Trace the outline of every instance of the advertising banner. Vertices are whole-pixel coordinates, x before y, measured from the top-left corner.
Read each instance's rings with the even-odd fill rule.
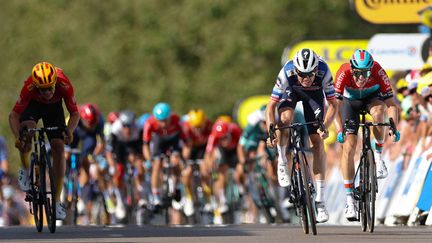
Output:
[[[424,63],[427,57],[427,53],[429,45],[428,34],[376,34],[371,38],[367,47],[374,59],[379,62],[384,69],[389,70],[397,70],[420,69]]]
[[[421,19],[418,12],[432,4],[432,0],[406,0],[402,1],[394,0],[354,0],[354,5],[356,10],[360,17],[367,21],[371,23],[378,24],[413,24],[420,23]]]

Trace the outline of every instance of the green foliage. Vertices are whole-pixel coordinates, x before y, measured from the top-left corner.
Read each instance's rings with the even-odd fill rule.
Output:
[[[72,81],[78,102],[95,102],[105,112],[127,108],[133,109],[138,113],[149,112],[156,102],[165,101],[171,103],[175,112],[182,114],[195,107],[203,108],[213,118],[222,113],[230,113],[235,102],[250,95],[270,93],[276,76],[280,68],[280,54],[286,45],[302,39],[337,38],[368,38],[376,32],[415,31],[412,26],[401,27],[373,26],[361,20],[350,7],[348,1],[320,0],[293,0],[289,1],[271,0],[258,1],[246,0],[179,0],[175,1],[161,0],[77,0],[73,1],[61,0],[31,1],[27,0],[2,1],[0,12],[2,38],[0,42],[2,53],[0,64],[2,83],[0,113],[5,115],[0,121],[0,133],[6,135],[12,144],[7,117],[16,99],[23,80],[28,76],[33,65],[37,62],[46,60],[62,68]]]

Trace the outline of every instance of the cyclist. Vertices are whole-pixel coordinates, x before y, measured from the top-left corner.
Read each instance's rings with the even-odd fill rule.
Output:
[[[312,125],[308,125],[307,128],[312,147],[313,159],[313,171],[316,177],[317,193],[316,199],[317,213],[316,218],[317,222],[326,222],[329,216],[325,206],[324,195],[326,164],[326,155],[323,140],[328,137],[328,130],[334,118],[336,111],[336,104],[334,100],[335,94],[332,76],[327,64],[311,49],[301,49],[296,53],[294,58],[286,63],[280,71],[273,89],[270,101],[266,110],[266,116],[267,130],[270,131],[270,125],[275,123],[279,126],[291,124],[294,118],[296,103],[302,100],[305,121],[310,122],[314,121],[318,118],[324,121],[325,131],[321,131],[317,126]],[[277,135],[278,167],[277,172],[279,184],[283,187],[289,187],[291,183],[290,178],[290,169],[287,165],[286,150],[289,139],[287,130],[278,130]],[[329,105],[328,110],[324,117],[325,104],[324,103],[324,97]],[[274,147],[275,141],[268,140],[268,146]],[[279,120],[275,119],[276,108],[279,115]]]
[[[123,178],[125,177],[127,170],[129,164],[135,169],[133,174],[134,178],[132,181],[132,188],[137,188],[141,199],[143,198],[144,189],[143,185],[144,179],[144,173],[142,165],[143,161],[141,150],[142,144],[140,129],[136,124],[136,116],[134,112],[129,110],[124,110],[119,113],[118,119],[111,125],[110,134],[107,139],[106,152],[106,158],[109,165],[109,172],[113,177],[114,186],[119,190],[115,192],[117,202],[116,209],[116,216],[119,220],[126,216],[124,209],[124,203],[123,199],[126,199],[127,205],[132,206],[133,202],[131,200],[133,195],[129,195],[129,197],[125,198],[127,186],[124,182]],[[121,197],[120,198],[118,192],[120,192]]]
[[[188,146],[185,147],[183,151],[183,157],[187,160],[203,160],[208,139],[211,132],[212,127],[212,123],[206,116],[202,109],[193,109],[188,112],[187,119],[182,125],[183,125],[184,132],[188,142]],[[190,166],[183,171],[182,176],[182,183],[184,184],[186,191],[186,198],[184,210],[186,216],[191,216],[194,212],[192,197],[192,190],[193,192],[192,183],[192,167]],[[203,178],[203,182],[202,185],[207,198],[208,199],[210,197],[211,191],[208,180],[210,178]],[[204,166],[201,162],[200,167],[200,171],[204,170]]]
[[[144,141],[142,151],[146,160],[152,162],[151,186],[153,201],[153,205],[157,206],[161,206],[160,188],[162,184],[161,176],[161,170],[163,166],[161,162],[161,155],[165,155],[169,156],[173,174],[176,179],[180,179],[180,175],[183,168],[183,164],[181,160],[181,147],[180,142],[185,140],[185,136],[180,123],[180,117],[172,112],[169,104],[161,102],[155,105],[152,112],[152,116],[144,123],[143,138]],[[181,207],[178,202],[180,201],[181,197],[180,193],[176,191],[172,204],[174,211],[173,220],[173,224],[180,223],[181,215],[179,211]]]
[[[56,188],[56,211],[57,219],[64,219],[66,215],[65,209],[60,203],[60,196],[63,186],[63,180],[65,168],[64,155],[64,144],[72,142],[73,136],[72,134],[78,123],[80,118],[76,102],[72,85],[68,78],[61,69],[47,62],[40,62],[33,67],[31,75],[25,82],[18,99],[9,116],[9,121],[11,129],[16,140],[15,145],[20,152],[20,156],[23,168],[19,169],[19,185],[22,191],[26,191],[30,190],[29,179],[29,154],[31,150],[31,139],[20,138],[20,130],[25,127],[30,128],[36,128],[38,120],[42,118],[44,126],[49,127],[54,126],[61,127],[65,127],[65,118],[62,103],[63,99],[70,114],[66,130],[46,131],[52,150],[54,175]]]
[[[234,172],[234,179],[236,183],[240,184],[239,176],[243,173],[243,165],[244,161],[239,162],[237,147],[239,142],[242,131],[240,127],[236,124],[231,122],[227,122],[223,120],[219,120],[213,125],[211,133],[209,136],[204,157],[206,170],[204,171],[203,176],[208,178],[215,167],[218,175],[213,187],[215,196],[219,205],[218,206],[217,211],[221,214],[227,212],[229,208],[226,203],[225,194],[225,188],[228,180],[227,175],[229,168],[233,168],[237,171]]]
[[[75,149],[79,147],[81,148],[80,158],[77,169],[82,168],[85,174],[84,180],[81,180],[82,193],[83,199],[87,206],[87,208],[91,208],[92,200],[95,196],[97,184],[96,178],[90,178],[90,163],[89,156],[100,155],[104,152],[105,145],[104,126],[105,122],[102,114],[99,110],[96,105],[89,103],[79,106],[80,120],[77,127],[74,132],[74,138],[72,144],[65,149],[66,153],[66,160],[69,161],[70,155],[70,149]],[[87,210],[88,215],[91,210]],[[66,166],[70,166],[69,162]]]
[[[338,107],[341,111],[336,118],[336,124],[338,132],[338,142],[344,142],[341,162],[341,166],[347,198],[345,212],[346,218],[350,221],[357,220],[357,208],[353,196],[354,158],[357,142],[357,138],[358,126],[352,127],[348,127],[346,137],[341,133],[343,122],[347,119],[351,120],[358,124],[359,120],[359,111],[364,110],[370,113],[374,122],[384,122],[386,112],[389,117],[393,118],[397,125],[398,119],[398,111],[390,84],[390,81],[384,69],[372,57],[370,53],[364,50],[356,50],[352,56],[349,63],[345,63],[337,70],[335,87]],[[385,138],[386,127],[377,127],[372,130],[375,138],[375,158],[377,170],[377,179],[384,178],[387,176],[387,170],[381,154]],[[400,136],[398,132],[394,136],[395,141],[398,141]]]

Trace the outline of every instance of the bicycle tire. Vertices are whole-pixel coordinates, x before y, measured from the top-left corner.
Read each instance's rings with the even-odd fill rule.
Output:
[[[37,158],[33,153],[30,167],[31,192],[32,196],[32,203],[31,201],[33,213],[35,225],[38,232],[42,232],[43,226],[43,205],[42,205],[40,200],[39,183],[39,173],[36,169]]]
[[[42,186],[41,184],[43,195],[46,219],[48,228],[51,233],[54,233],[56,229],[56,193],[55,184],[52,166],[50,158],[48,154],[43,150],[44,152],[41,151],[41,159],[45,160],[41,164],[41,172]]]
[[[313,235],[317,235],[316,222],[316,218],[314,205],[312,188],[313,186],[313,182],[309,167],[307,165],[307,159],[304,153],[302,152],[299,159],[302,176],[303,185],[305,194],[304,193],[307,209],[307,213],[309,217],[309,224],[312,230]]]
[[[300,219],[305,234],[309,234],[309,224],[307,214],[307,206],[305,202],[305,193],[303,185],[303,179],[301,171],[301,168],[294,168],[299,165],[297,164],[300,162],[296,162],[300,159],[296,156],[293,156],[294,160],[293,161],[293,176],[295,176],[295,178],[293,186],[295,197],[297,201],[295,205],[297,209],[298,216]]]
[[[361,160],[359,165],[360,167],[359,189],[359,212],[362,230],[364,232],[366,231],[367,227],[366,202],[365,204],[366,185],[368,180],[366,173],[366,158],[364,154],[361,156]]]
[[[366,172],[368,179],[367,188],[365,198],[366,213],[367,217],[368,229],[370,233],[373,233],[374,229],[375,217],[375,205],[377,185],[376,172],[374,156],[372,150],[368,150],[366,156],[368,162],[367,173]]]

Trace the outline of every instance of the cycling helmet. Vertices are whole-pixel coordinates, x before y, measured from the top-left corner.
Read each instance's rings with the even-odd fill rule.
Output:
[[[121,112],[118,119],[120,120],[121,124],[125,127],[132,127],[135,122],[135,114],[134,112],[129,110],[126,110]]]
[[[201,127],[204,123],[206,119],[204,111],[200,109],[193,109],[195,110],[191,110],[188,114],[188,121],[191,126],[196,128]]]
[[[170,106],[166,103],[161,102],[161,103],[156,104],[153,109],[153,115],[156,119],[161,121],[166,119],[170,116],[171,112],[171,110]]]
[[[299,72],[304,73],[309,73],[313,71],[317,68],[319,62],[319,58],[315,52],[313,50],[305,48],[298,51],[293,59],[293,62],[295,67]]]
[[[228,122],[220,121],[215,124],[216,137],[219,138],[226,136],[229,132],[229,124]]]
[[[82,120],[83,120],[91,126],[95,125],[98,121],[98,113],[97,109],[94,105],[90,104],[85,104],[80,107],[80,116]]]
[[[227,115],[221,115],[219,116],[218,116],[215,122],[215,123],[220,122],[232,122],[232,120],[231,116]]]
[[[56,84],[57,78],[57,74],[54,66],[51,64],[47,62],[40,62],[33,67],[32,72],[32,80],[34,84],[37,88],[48,88],[52,87]]]
[[[374,62],[374,61],[370,53],[364,50],[360,50],[360,49],[355,51],[350,60],[350,64],[352,68],[359,69],[370,69],[372,66]]]
[[[119,113],[114,111],[110,111],[112,112],[109,112],[108,116],[107,119],[108,117],[108,122],[111,124],[115,122],[118,118],[119,117]]]

